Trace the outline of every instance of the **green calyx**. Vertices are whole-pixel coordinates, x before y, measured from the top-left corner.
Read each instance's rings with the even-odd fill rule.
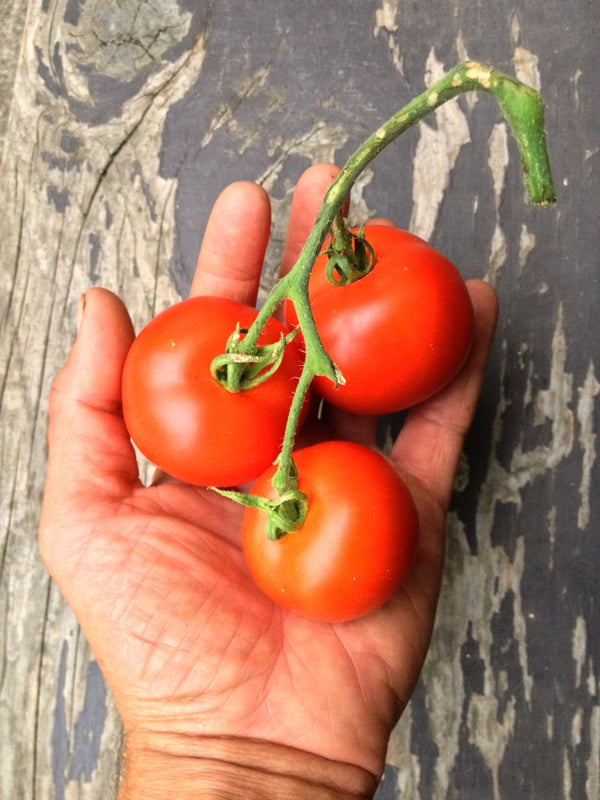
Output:
[[[357,232],[353,232],[348,227],[347,222],[338,212],[332,226],[332,234],[325,252],[327,256],[326,276],[331,285],[344,286],[359,280],[370,272],[375,262],[375,252],[364,236],[364,226]]]
[[[266,537],[273,541],[278,541],[288,534],[299,530],[304,522],[308,508],[308,498],[306,494],[300,491],[297,486],[297,472],[293,459],[289,459],[285,480],[282,481],[282,474],[278,470],[273,477],[272,484],[277,493],[277,497],[273,499],[247,493],[220,489],[212,487],[214,491],[245,506],[262,511],[267,517]]]
[[[256,347],[250,352],[242,352],[240,344],[248,330],[240,327],[238,322],[236,330],[232,333],[227,342],[224,353],[213,360],[211,364],[211,374],[227,391],[234,392],[250,389],[259,385],[268,379],[279,367],[283,359],[286,347],[294,338],[299,330],[296,328],[286,335],[282,333],[278,341],[267,345]]]
[[[250,494],[218,489],[213,489],[220,494],[245,506],[257,509],[265,513],[267,518],[266,535],[269,540],[278,541],[288,534],[299,530],[304,520],[308,506],[308,497],[303,493],[296,491],[288,491],[274,500]]]

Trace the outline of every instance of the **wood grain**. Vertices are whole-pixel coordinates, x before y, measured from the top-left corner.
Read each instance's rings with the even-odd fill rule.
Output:
[[[0,665],[0,798],[88,800],[110,797],[117,780],[121,728],[109,691],[68,607],[43,569],[35,540],[45,474],[47,399],[50,386],[72,343],[79,296],[90,284],[104,285],[124,297],[137,327],[188,290],[205,219],[220,189],[241,177],[261,182],[273,197],[274,219],[262,290],[266,290],[277,267],[293,185],[311,161],[342,161],[365,136],[439,74],[464,57],[487,61],[541,88],[547,104],[548,135],[560,205],[540,210],[526,205],[516,149],[490,98],[469,96],[448,104],[379,158],[354,191],[354,216],[384,215],[424,236],[459,265],[465,277],[486,277],[500,293],[501,319],[480,408],[465,449],[449,524],[447,564],[434,637],[421,682],[389,745],[388,767],[377,797],[428,800],[463,798],[596,800],[600,795],[598,544],[598,223],[598,6],[590,0],[578,4],[438,1],[411,5],[396,0],[256,3],[232,0],[113,3],[103,0],[35,0],[4,5],[0,12],[0,133],[3,137],[0,296],[1,433],[0,444]]]

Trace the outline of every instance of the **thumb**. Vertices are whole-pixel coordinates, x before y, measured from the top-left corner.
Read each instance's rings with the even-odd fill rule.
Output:
[[[77,339],[65,365],[55,380],[50,394],[48,443],[49,458],[44,507],[46,517],[53,512],[64,514],[64,504],[77,497],[98,498],[122,494],[126,486],[129,490],[138,476],[136,458],[123,420],[121,408],[121,376],[125,358],[134,336],[133,326],[125,306],[114,294],[104,289],[96,288],[87,291],[82,300],[82,309]]]

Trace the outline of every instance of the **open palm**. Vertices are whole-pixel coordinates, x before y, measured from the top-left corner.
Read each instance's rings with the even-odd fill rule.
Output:
[[[113,693],[130,739],[171,734],[186,742],[223,737],[263,740],[360,767],[378,779],[382,769],[388,736],[411,692],[425,656],[433,622],[443,560],[445,515],[461,445],[475,407],[495,322],[496,298],[486,283],[469,282],[477,319],[477,339],[468,363],[450,387],[410,413],[390,456],[413,490],[422,525],[417,562],[400,592],[382,609],[358,621],[333,625],[311,622],[274,606],[255,586],[245,566],[240,545],[241,507],[209,491],[186,485],[159,473],[147,488],[139,481],[137,461],[120,413],[120,379],[124,359],[134,334],[127,311],[117,297],[101,288],[87,291],[78,339],[52,390],[49,469],[40,532],[40,548],[48,568],[76,613]],[[253,304],[270,226],[269,202],[261,188],[243,182],[227,188],[216,205],[208,225],[191,294],[220,294]],[[336,173],[332,166],[323,165],[310,169],[299,182],[294,198],[283,269],[294,262],[326,188]],[[375,421],[328,411],[311,435],[322,438],[325,425],[330,434],[374,446]],[[239,254],[242,241],[245,255],[242,264]]]

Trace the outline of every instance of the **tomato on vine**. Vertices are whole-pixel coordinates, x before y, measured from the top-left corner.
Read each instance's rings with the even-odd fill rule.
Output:
[[[125,363],[122,381],[122,396],[124,419],[132,440],[151,462],[173,477],[198,485],[230,486],[253,480],[276,458],[281,446],[289,409],[302,367],[303,355],[297,341],[287,341],[277,369],[263,383],[229,392],[210,371],[213,360],[224,352],[228,339],[238,324],[243,331],[252,324],[258,312],[254,308],[221,297],[194,297],[171,306],[148,323],[133,342]],[[260,334],[257,345],[278,344],[288,331],[271,317]]]
[[[344,377],[346,383],[336,386],[326,377],[316,376],[312,384],[318,394],[335,406],[357,414],[386,414],[410,407],[430,397],[446,385],[462,367],[471,348],[474,322],[472,305],[463,279],[452,263],[423,240],[412,234],[392,227],[372,225],[366,227],[364,235],[374,252],[374,264],[368,273],[346,285],[331,285],[325,274],[327,255],[322,255],[317,259],[309,280],[309,299],[317,330],[323,346]],[[288,302],[286,309],[287,322],[293,322],[295,315]]]
[[[538,92],[488,66],[464,61],[383,124],[352,155],[325,194],[322,206],[296,263],[272,288],[259,311],[223,298],[201,297],[182,302],[156,317],[134,341],[124,367],[122,396],[125,422],[138,449],[164,471],[188,483],[225,487],[247,482],[260,475],[251,493],[216,489],[247,507],[243,525],[243,549],[250,571],[265,593],[282,606],[317,620],[342,621],[368,614],[391,599],[409,570],[417,547],[418,519],[410,492],[387,460],[375,452],[350,442],[325,442],[293,453],[295,437],[304,416],[310,386],[333,405],[354,413],[379,415],[413,406],[438,392],[459,372],[471,348],[474,324],[473,311],[465,283],[451,262],[418,237],[391,227],[371,225],[352,243],[340,212],[359,174],[383,148],[445,101],[471,90],[490,92],[496,99],[519,145],[528,192],[534,203],[549,204],[555,200],[544,135],[543,105]],[[291,325],[300,324],[303,348],[272,315],[283,302]],[[326,263],[338,276],[348,263],[359,278],[334,287],[326,278]],[[332,259],[319,253],[333,229]]]
[[[413,563],[418,540],[418,519],[413,499],[408,489],[389,461],[373,450],[348,441],[328,441],[295,451],[293,458],[297,471],[297,489],[307,497],[306,515],[299,528],[276,541],[266,537],[267,513],[249,506],[245,511],[242,532],[243,552],[250,571],[260,589],[277,604],[311,619],[330,622],[346,621],[368,614],[385,604],[397,591]],[[270,467],[253,485],[252,494],[258,497],[277,498],[271,482],[275,469]]]

